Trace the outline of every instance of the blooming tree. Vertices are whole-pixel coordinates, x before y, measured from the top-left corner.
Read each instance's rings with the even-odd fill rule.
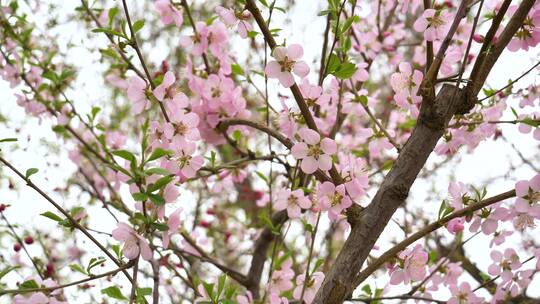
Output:
[[[424,303],[538,303],[532,288],[540,263],[540,246],[536,225],[540,218],[539,142],[540,138],[540,89],[532,77],[540,63],[535,62],[517,75],[501,75],[510,82],[500,87],[490,86],[503,56],[513,56],[515,64],[537,59],[540,36],[540,2],[533,0],[424,1],[416,0],[348,0],[307,1],[316,13],[305,17],[323,22],[320,29],[309,23],[303,40],[286,28],[300,3],[278,0],[200,1],[174,0],[138,1],[62,1],[55,5],[38,1],[0,0],[0,74],[3,80],[0,139],[0,222],[0,303],[22,303],[274,303],[413,302]],[[519,163],[509,168],[504,176],[476,183],[455,180],[452,169],[490,143],[513,151]],[[48,208],[29,223],[21,221],[38,203]],[[408,196],[414,183],[421,185],[424,200]],[[27,144],[37,136],[44,151],[32,153]],[[444,189],[433,190],[428,185],[441,179],[440,174],[447,175]],[[533,148],[534,156],[524,156],[524,150]],[[491,149],[487,154],[503,153],[503,149]],[[3,106],[12,100],[19,108]],[[483,172],[480,165],[468,169]]]

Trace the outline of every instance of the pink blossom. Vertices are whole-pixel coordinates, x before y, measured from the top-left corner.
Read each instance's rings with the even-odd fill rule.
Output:
[[[534,219],[540,219],[540,204],[537,203],[540,201],[540,173],[528,181],[524,180],[518,181],[515,185],[515,189],[517,197],[511,211],[514,218],[513,223],[515,228],[521,231],[528,227],[535,227]]]
[[[279,211],[282,210],[287,209],[287,213],[290,218],[296,218],[300,217],[301,213],[301,209],[309,209],[311,206],[311,201],[306,197],[301,189],[294,190],[292,191],[288,189],[281,189],[277,194],[276,203],[275,201],[274,208]]]
[[[270,283],[269,290],[274,293],[278,294],[285,291],[290,290],[293,286],[292,280],[295,274],[292,268],[292,258],[287,258],[282,264],[279,270],[274,271],[271,278]]]
[[[491,252],[490,256],[493,262],[488,268],[488,273],[493,276],[501,275],[502,280],[502,284],[509,281],[513,278],[513,271],[519,269],[522,265],[517,254],[513,248],[507,248],[504,252],[504,254],[499,251],[495,250]]]
[[[113,238],[124,243],[123,252],[125,257],[131,260],[136,259],[140,254],[144,260],[148,261],[152,259],[152,252],[146,239],[139,235],[132,227],[125,223],[119,222],[116,229],[113,230],[112,233]]]
[[[452,295],[452,297],[446,302],[449,304],[461,304],[465,303],[474,304],[479,304],[484,302],[484,299],[475,295],[469,283],[467,282],[462,282],[459,286],[455,285],[450,285],[449,289]]]
[[[236,13],[233,9],[230,8],[228,9],[221,6],[217,6],[215,10],[220,17],[223,22],[228,26],[233,26],[237,25],[237,29],[239,34],[241,38],[247,38],[249,32],[253,30],[251,23],[247,21],[251,18],[251,13],[246,10],[240,13]]]
[[[422,16],[417,19],[413,26],[416,31],[420,32],[424,32],[424,38],[428,41],[443,40],[448,30],[451,20],[453,20],[451,17],[451,13],[444,11],[432,9],[426,9],[422,15]]]
[[[337,146],[334,140],[327,138],[321,140],[320,136],[316,131],[306,128],[302,128],[298,132],[303,142],[296,143],[291,150],[292,155],[297,159],[302,160],[301,165],[301,170],[310,175],[318,169],[325,171],[332,169],[332,160],[331,156],[337,152]]]
[[[458,182],[450,182],[448,189],[451,198],[450,200],[450,204],[455,210],[459,210],[463,208],[464,204],[463,200],[466,199],[466,195],[468,191],[467,187],[464,183]]]
[[[266,75],[270,78],[277,78],[284,87],[291,87],[295,82],[294,78],[292,74],[293,73],[302,78],[306,76],[309,72],[309,66],[303,61],[298,60],[303,56],[303,48],[298,44],[290,44],[287,48],[279,46],[274,49],[272,55],[277,60],[273,61],[270,61],[265,68]]]
[[[318,186],[317,191],[317,197],[320,208],[323,211],[329,211],[329,218],[333,220],[337,218],[341,213],[342,211],[346,209],[352,205],[352,201],[348,195],[346,194],[345,187],[343,184],[336,186],[332,183],[327,181]]]
[[[364,159],[355,157],[351,153],[345,157],[347,158],[341,160],[340,164],[342,176],[346,177],[345,186],[348,194],[353,198],[358,198],[366,194],[366,192],[369,186],[369,180],[367,172],[367,165]]]
[[[426,267],[428,260],[428,254],[419,243],[412,249],[407,249],[401,252],[398,256],[403,263],[401,268],[397,266],[391,270],[390,284],[394,285],[398,285],[402,282],[407,283],[410,281],[419,281],[425,278],[426,274]]]
[[[509,231],[503,230],[504,231],[496,232],[495,233],[490,243],[490,248],[494,246],[492,245],[500,245],[504,243],[507,237],[513,234],[513,231]]]
[[[422,72],[418,70],[413,70],[410,64],[406,62],[402,62],[399,66],[399,73],[395,73],[391,75],[390,83],[395,93],[394,98],[397,105],[405,110],[411,110],[415,118],[418,114],[418,105],[422,99],[418,94],[419,87],[422,82],[423,78]]]
[[[192,112],[186,113],[184,109],[179,109],[175,111],[169,116],[171,123],[166,123],[163,127],[163,133],[167,139],[171,140],[175,137],[183,140],[196,141],[200,139],[200,135],[199,131],[197,127],[199,124],[199,117],[196,113]]]
[[[514,52],[520,50],[520,49],[528,51],[529,47],[533,47],[537,46],[540,41],[540,10],[536,5],[529,13],[523,23],[515,34],[514,37],[507,46],[510,51]],[[511,15],[516,11],[517,7],[516,5],[509,7],[508,11]]]
[[[464,229],[464,219],[462,218],[454,218],[447,223],[447,227],[446,225],[448,231],[453,234],[460,232]]]
[[[254,303],[252,295],[250,291],[248,291],[247,290],[246,295],[239,295],[237,296],[237,300],[238,304],[249,304]]]
[[[304,283],[305,281],[305,274],[302,274],[296,277],[296,287],[293,292],[293,297],[298,300],[299,300],[302,295],[303,286],[306,285],[303,296],[303,300],[306,304],[310,304],[313,300],[325,277],[322,272],[314,272],[309,278],[308,282]]]
[[[204,165],[204,159],[201,155],[193,156],[196,150],[196,144],[193,142],[188,142],[175,136],[171,143],[171,148],[176,154],[173,160],[165,162],[167,163],[166,168],[172,173],[178,175],[182,178],[192,178],[196,176],[196,172]]]
[[[183,209],[179,208],[173,212],[169,217],[167,223],[168,230],[163,233],[163,246],[164,248],[168,248],[170,237],[177,232],[177,231],[180,226],[180,214],[182,210]]]
[[[163,101],[166,96],[168,95],[172,95],[170,91],[169,93],[169,88],[173,85],[176,79],[174,73],[171,71],[167,71],[164,76],[162,83],[156,87],[153,91],[154,96],[160,101]]]
[[[146,96],[146,90],[147,84],[143,79],[138,76],[132,76],[128,81],[127,94],[129,99],[134,103],[133,110],[134,114],[141,114],[144,110],[149,108],[150,104]]]
[[[183,21],[183,17],[182,12],[177,9],[169,0],[157,0],[154,4],[155,8],[159,12],[161,20],[164,25],[168,25],[174,22],[177,27],[181,27]]]

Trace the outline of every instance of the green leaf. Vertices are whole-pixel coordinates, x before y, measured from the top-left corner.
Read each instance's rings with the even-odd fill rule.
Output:
[[[111,286],[107,288],[101,290],[101,293],[106,295],[109,297],[116,299],[123,300],[127,300],[127,298],[125,297],[117,286]]]
[[[355,73],[357,68],[356,67],[353,63],[348,62],[348,63],[341,64],[338,69],[338,70],[333,73],[332,74],[338,78],[343,79],[347,79],[351,78],[354,73]]]
[[[122,256],[122,251],[119,245],[117,244],[113,245],[112,246],[113,253],[114,251],[116,255],[120,260]]]
[[[223,274],[218,277],[218,285],[217,296],[215,297],[219,298],[222,293],[225,286],[226,276],[227,275]]]
[[[369,284],[367,284],[363,286],[361,290],[367,295],[371,295],[372,293],[372,292],[371,288]]]
[[[92,116],[92,117],[94,120],[96,116],[101,110],[101,108],[99,107],[94,106],[93,108],[92,106],[92,112],[91,110]]]
[[[32,289],[39,288],[39,286],[36,282],[35,280],[28,280],[19,285],[19,289],[23,290],[26,289]]]
[[[429,260],[428,258],[429,263],[435,263],[437,260],[438,256],[438,252],[434,250],[433,250],[428,253]]]
[[[55,72],[51,70],[46,70],[42,75],[42,77],[50,80],[54,83],[57,82],[58,78]]]
[[[517,119],[519,116],[516,110],[512,107],[511,106],[511,110],[515,117]]]
[[[169,229],[167,224],[156,222],[154,222],[150,225],[160,231],[167,231]]]
[[[346,20],[341,29],[340,35],[341,34],[342,34],[349,30],[354,22],[355,23],[356,23],[360,21],[360,17],[355,15],[355,16],[350,17]]]
[[[165,176],[160,178],[154,183],[149,185],[146,192],[151,193],[157,190],[161,189],[172,181],[174,177],[172,176]]]
[[[135,201],[144,201],[148,200],[148,195],[145,193],[137,192],[139,193],[133,193],[132,196]]]
[[[126,150],[115,150],[117,151],[113,151],[112,154],[118,156],[131,162],[131,163],[135,162],[135,155],[130,152]]]
[[[39,170],[36,168],[28,168],[30,169],[26,170],[25,176],[27,179],[34,174],[36,174]]]
[[[144,27],[145,21],[143,20],[140,20],[136,21],[133,25],[133,29],[135,33],[139,31]]]
[[[149,197],[152,202],[157,205],[161,206],[165,204],[165,201],[163,197],[159,195],[153,194],[149,194]]]
[[[149,162],[160,158],[167,155],[171,155],[175,152],[168,150],[167,150],[160,148],[156,148],[152,153],[147,160],[147,162]]]
[[[324,10],[320,11],[317,15],[318,16],[325,16],[332,12],[332,10]]]
[[[109,26],[110,28],[114,20],[114,17],[118,14],[119,10],[118,7],[114,7],[110,9],[109,8],[108,17]]]
[[[9,266],[5,268],[1,271],[0,272],[0,279],[1,279],[5,276],[10,272],[16,269],[20,268],[20,266]]]
[[[90,273],[91,269],[99,265],[103,264],[106,260],[105,258],[101,257],[97,258],[93,258],[90,260],[88,265],[86,269],[87,272]]]
[[[53,213],[53,212],[48,211],[46,212],[39,215],[41,215],[57,222],[59,222],[63,220],[61,217]]]
[[[329,74],[333,74],[340,66],[340,61],[336,54],[332,53],[330,56],[326,69],[326,72]]]
[[[70,269],[72,269],[72,270],[83,274],[88,275],[88,274],[80,265],[76,264],[73,264],[69,265]]]
[[[202,282],[204,288],[208,296],[212,299],[216,298],[215,297],[213,289],[214,289],[214,284],[205,282]]]
[[[142,297],[151,295],[152,293],[152,288],[148,288],[150,287],[146,288],[137,288],[137,296],[142,296]]]
[[[15,138],[3,138],[5,139],[0,139],[0,143],[5,142],[15,142],[19,139]]]
[[[244,71],[241,66],[235,63],[231,65],[232,73],[235,75],[239,75],[244,76]]]
[[[170,175],[171,173],[167,170],[163,168],[157,167],[153,168],[151,168],[146,170],[145,173],[148,175],[156,174],[159,175]]]
[[[262,173],[258,171],[255,171],[255,172],[260,178],[264,180],[267,185],[269,184],[269,180],[268,180],[267,176],[266,176]]]
[[[127,36],[122,33],[115,30],[110,29],[106,28],[95,28],[97,29],[93,29],[92,32],[97,33],[105,33],[109,35],[117,36],[121,37],[125,39],[128,39]]]
[[[442,215],[444,211],[446,208],[446,200],[443,200],[440,205],[438,213],[438,219],[439,221],[442,217]]]
[[[248,37],[251,38],[255,38],[259,33],[255,31],[249,31],[248,33]]]
[[[535,128],[540,126],[540,120],[538,119],[534,119],[527,117],[522,120],[522,124],[523,123],[530,126],[535,127]]]

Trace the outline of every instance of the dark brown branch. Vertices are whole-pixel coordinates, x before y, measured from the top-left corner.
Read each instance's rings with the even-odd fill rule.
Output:
[[[83,233],[87,237],[119,267],[122,266],[121,262],[116,259],[101,243],[90,234],[86,228],[79,224],[79,222],[74,219],[69,212],[68,212],[52,199],[49,195],[44,192],[28,178],[24,175],[10,163],[2,157],[0,157],[0,162],[6,166],[17,175],[26,182],[27,186],[28,186],[37,192],[57,209],[61,213],[69,220],[72,225]],[[127,278],[132,282],[132,278],[126,270],[121,270]]]
[[[469,96],[476,96],[481,89],[497,60],[520,27],[522,26],[524,21],[535,2],[535,0],[524,0],[512,16],[509,22],[501,34],[498,38],[496,43],[491,47],[476,70],[474,70],[477,66],[473,68],[474,75],[470,77],[472,81],[467,86]]]
[[[410,236],[383,254],[362,271],[355,280],[355,286],[357,286],[367,278],[382,265],[408,246],[432,232],[442,227],[452,219],[462,217],[470,214],[476,211],[509,198],[515,197],[515,190],[511,190],[489,198],[454,212],[447,216],[439,220],[428,225],[421,230]]]

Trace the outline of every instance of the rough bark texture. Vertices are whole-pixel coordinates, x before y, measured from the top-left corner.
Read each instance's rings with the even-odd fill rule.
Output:
[[[469,103],[464,90],[450,85],[444,85],[437,96],[433,104],[424,103],[421,109],[417,125],[409,139],[403,148],[393,167],[386,177],[371,203],[363,213],[359,223],[353,227],[350,235],[345,243],[332,268],[326,277],[313,303],[322,304],[342,303],[352,292],[355,288],[354,279],[375,243],[398,207],[404,202],[413,183],[436,144],[443,134],[449,121],[455,113]]]

